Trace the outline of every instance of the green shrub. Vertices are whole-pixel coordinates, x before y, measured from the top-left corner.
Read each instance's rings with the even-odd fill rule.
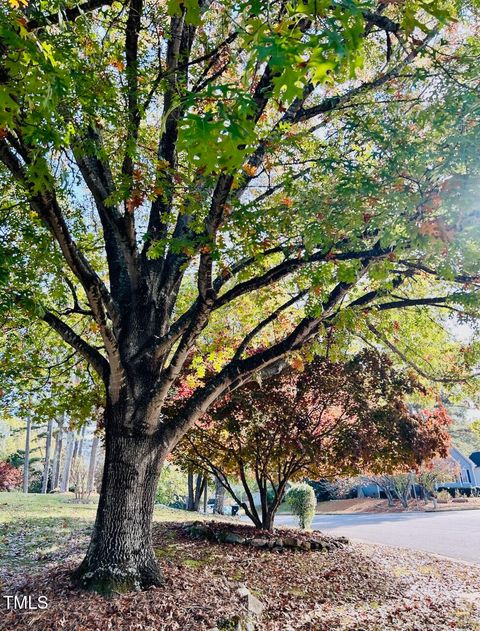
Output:
[[[287,502],[290,507],[293,514],[299,517],[299,526],[302,528],[310,528],[315,514],[316,506],[316,497],[313,489],[309,484],[303,483],[291,488],[288,492],[286,498]]]
[[[450,493],[446,490],[441,490],[443,491],[438,492],[436,497],[439,502],[445,503],[450,502],[452,498],[451,497]]]
[[[186,474],[171,463],[166,463],[162,470],[157,488],[156,501],[159,503],[167,506],[184,499],[187,492],[186,483]]]

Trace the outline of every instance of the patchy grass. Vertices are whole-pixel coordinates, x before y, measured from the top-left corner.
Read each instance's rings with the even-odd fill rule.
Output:
[[[0,493],[0,548],[2,552],[2,572],[17,572],[23,569],[27,570],[40,565],[49,565],[69,558],[74,551],[86,548],[96,513],[98,496],[87,502],[77,503],[72,494],[46,494]],[[193,514],[167,508],[156,508],[154,519],[163,522],[180,521],[191,519]]]
[[[192,520],[191,512],[157,509],[153,535],[156,552],[166,580],[165,586],[140,593],[121,595],[110,600],[72,588],[68,574],[82,557],[95,514],[95,504],[74,504],[65,496],[25,496],[18,494],[0,494],[0,548],[5,555],[0,566],[3,594],[21,593],[35,597],[41,594],[48,598],[48,609],[30,612],[10,611],[0,615],[0,631],[111,631],[205,631],[231,622],[237,615],[245,612],[245,602],[237,590],[244,584],[266,607],[256,624],[257,631],[449,631],[480,631],[480,567],[452,562],[424,553],[364,544],[337,549],[332,552],[275,552],[190,539],[181,526],[180,521]]]

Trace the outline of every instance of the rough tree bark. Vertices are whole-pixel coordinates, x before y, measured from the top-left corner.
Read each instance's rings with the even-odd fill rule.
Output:
[[[45,458],[43,474],[42,478],[42,482],[41,493],[46,494],[48,486],[49,477],[50,477],[51,448],[53,428],[53,418],[48,421],[46,441]],[[53,470],[52,473],[53,476]]]
[[[160,449],[156,438],[130,437],[109,434],[106,438],[105,451],[105,465],[94,533],[85,559],[74,575],[82,586],[102,593],[123,592],[162,584],[162,579],[152,547],[151,536],[151,522],[158,479],[163,461],[167,454],[165,450]]]

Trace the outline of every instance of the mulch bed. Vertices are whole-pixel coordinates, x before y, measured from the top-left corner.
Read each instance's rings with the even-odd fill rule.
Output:
[[[0,611],[0,631],[206,631],[213,628],[227,629],[227,621],[246,612],[246,604],[237,591],[245,585],[266,607],[255,628],[260,631],[446,631],[452,628],[463,631],[480,630],[480,612],[478,604],[480,592],[480,567],[452,562],[424,553],[370,545],[345,545],[330,551],[267,550],[191,538],[181,524],[157,524],[153,532],[156,551],[166,579],[164,587],[107,599],[72,588],[68,575],[82,557],[80,549],[65,562],[36,572],[27,577],[5,577],[1,594],[21,593],[47,596],[49,609],[30,612]],[[289,529],[279,532],[300,537],[312,535]]]

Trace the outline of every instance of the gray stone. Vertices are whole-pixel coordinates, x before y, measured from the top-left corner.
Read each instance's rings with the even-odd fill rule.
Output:
[[[292,537],[285,537],[283,541],[284,545],[284,546],[288,547],[295,548],[301,547],[301,543],[302,543],[300,539]]]
[[[242,585],[237,591],[240,597],[247,600],[247,608],[250,613],[260,616],[264,610],[265,606],[256,596],[254,596],[246,586]]]
[[[307,551],[311,550],[311,542],[307,541],[302,541],[301,544],[301,548]]]
[[[228,532],[223,535],[223,540],[225,543],[236,544],[244,544],[246,540],[244,537],[233,532]]]
[[[268,546],[269,541],[267,539],[259,538],[255,538],[250,541],[250,545],[254,547],[264,547]]]
[[[256,597],[250,593],[247,598],[248,598],[247,603],[248,610],[255,615],[260,616],[263,612],[265,607],[263,603]]]
[[[214,534],[211,528],[206,524],[202,522],[198,521],[192,524],[188,529],[189,534],[192,536],[202,538],[213,538]]]

